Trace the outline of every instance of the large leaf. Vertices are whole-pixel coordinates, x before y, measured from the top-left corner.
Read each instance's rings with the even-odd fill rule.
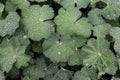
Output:
[[[75,54],[75,49],[77,48],[73,47],[74,45],[74,43],[70,37],[71,36],[64,36],[60,38],[60,42],[59,39],[59,37],[54,36],[50,38],[49,39],[44,41],[43,45],[44,55],[49,58],[50,58],[51,61],[56,62],[66,62],[68,60],[69,56],[72,56],[70,55]]]
[[[106,40],[102,38],[97,38],[99,39],[89,39],[86,46],[85,46],[81,49],[83,50],[86,57],[85,58],[84,60],[83,58],[83,64],[87,66],[92,66],[97,67],[97,68],[99,72],[99,76],[101,76],[101,75],[106,73],[111,74],[115,74],[115,73],[117,69],[115,63],[115,59],[116,61],[115,56],[109,48],[110,46],[109,47],[109,42]]]
[[[81,13],[77,8],[65,10],[66,9],[61,8],[59,11],[59,15],[55,18],[55,22],[57,25],[57,29],[58,33],[62,34],[63,35],[74,35],[72,34],[80,35],[85,37],[89,37],[91,33],[91,30],[92,26],[86,18],[84,18],[78,19],[81,17]]]
[[[47,38],[51,35],[52,34],[50,33],[54,31],[53,24],[49,19],[52,19],[54,15],[53,9],[51,8],[47,5],[42,6],[42,7],[38,5],[35,5],[31,6],[23,11],[22,14],[23,18],[22,20],[23,24],[28,31],[28,36],[33,40],[38,41],[42,39],[43,38]]]
[[[29,40],[23,37],[25,36],[21,33],[18,35],[16,34],[15,36],[10,39],[6,38],[4,38],[1,45],[0,46],[0,68],[4,71],[9,72],[9,71],[12,67],[15,62],[16,67],[19,68],[22,66],[26,66],[28,61],[30,60],[30,57],[28,55],[24,54],[27,46],[28,46],[29,42]]]

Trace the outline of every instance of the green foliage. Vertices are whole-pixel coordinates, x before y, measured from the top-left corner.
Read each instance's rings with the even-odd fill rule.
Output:
[[[37,59],[34,64],[26,68],[23,73],[25,77],[26,76],[27,76],[31,79],[35,80],[39,80],[39,78],[43,78],[45,75],[45,71],[47,67],[46,64],[45,64],[43,59]]]
[[[48,1],[46,0],[28,0],[30,1],[41,2]]]
[[[19,27],[19,22],[20,18],[18,14],[15,12],[9,12],[8,16],[3,20],[0,20],[0,36],[5,37],[3,36],[10,35],[14,34],[15,30]]]
[[[100,9],[94,8],[96,9],[92,9],[88,14],[88,18],[93,25],[99,25],[105,23],[104,19],[102,18],[101,11]],[[97,21],[96,22],[96,20],[97,20]]]
[[[44,53],[46,57],[50,58],[51,61],[56,62],[67,62],[67,61],[69,57],[70,56],[74,54],[75,54],[75,48],[73,47],[74,45],[72,39],[71,40],[70,36],[64,36],[60,38],[60,42],[59,39],[59,37],[57,36],[58,37],[54,36],[50,38],[49,39],[44,41],[43,46]]]
[[[104,39],[99,38],[97,39],[89,39],[86,46],[85,45],[82,49],[85,53],[85,59],[83,59],[83,64],[86,66],[92,66],[97,67],[99,72],[99,76],[106,73],[111,74],[115,74],[115,73],[117,69],[115,65],[115,56],[109,48],[109,43],[108,41]]]
[[[111,25],[107,24],[103,24],[95,26],[93,28],[93,35],[97,37],[105,38],[108,33],[109,35],[110,28],[111,30]]]
[[[0,80],[5,80],[4,72],[2,71],[0,71]]]
[[[77,7],[78,8],[86,8],[90,2],[90,0],[53,0],[55,1],[61,5],[66,9],[73,8],[75,7],[75,3]]]
[[[0,18],[2,15],[2,13],[4,9],[4,4],[0,3]]]
[[[0,46],[0,69],[4,71],[9,72],[13,65],[14,63],[16,67],[19,68],[22,66],[27,66],[27,62],[30,60],[30,56],[29,56],[25,54],[24,55],[27,45],[28,47],[29,41],[29,40],[24,38],[23,36],[24,36],[22,32],[19,32],[19,35],[17,32],[16,35],[11,38],[12,39],[4,38]]]
[[[85,67],[84,67],[79,71],[75,72],[73,79],[74,80],[97,80],[97,74],[95,73],[96,69],[92,67],[91,68]]]
[[[7,5],[7,10],[9,11],[19,8],[19,9],[23,9],[29,6],[31,4],[26,0],[8,0],[7,3],[8,7]],[[13,9],[12,10],[12,8],[13,8]]]
[[[72,72],[68,70],[64,69],[60,69],[54,76],[51,80],[70,80],[72,77]]]
[[[57,25],[57,29],[58,33],[62,34],[63,35],[74,35],[72,34],[80,35],[85,37],[89,37],[91,35],[91,31],[92,25],[89,23],[87,18],[83,18],[79,19],[80,18],[82,14],[79,10],[79,9],[76,8],[72,9],[64,10],[66,9],[61,8],[59,11],[59,15],[55,18],[55,22]]]
[[[114,47],[114,48],[117,53],[120,54],[120,48],[119,43],[120,45],[120,39],[119,41],[120,37],[119,35],[120,31],[119,33],[120,28],[118,27],[113,27],[110,31],[111,37],[112,35],[115,40]]]
[[[23,18],[22,20],[23,24],[26,28],[28,31],[28,36],[33,40],[38,41],[42,39],[42,38],[46,38],[50,37],[51,33],[54,31],[53,24],[54,26],[53,22],[52,22],[48,19],[52,19],[54,15],[53,9],[51,8],[47,5],[42,6],[42,7],[38,5],[34,5],[32,6],[31,6],[27,8],[24,10],[23,10],[22,14]]]
[[[120,0],[0,0],[0,80],[120,80],[120,22]]]

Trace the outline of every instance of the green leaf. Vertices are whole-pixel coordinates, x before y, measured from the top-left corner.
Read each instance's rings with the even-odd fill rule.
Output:
[[[45,56],[49,58],[51,61],[56,62],[67,62],[67,60],[69,59],[69,55],[70,56],[74,54],[75,54],[75,49],[77,48],[74,47],[74,43],[71,38],[70,36],[63,36],[60,38],[60,42],[59,40],[59,36],[55,37],[57,36],[54,36],[50,38],[49,39],[44,41],[43,46],[43,48],[44,52],[43,52]]]
[[[47,5],[42,6],[42,7],[38,5],[35,5],[31,6],[23,11],[22,14],[23,18],[22,20],[23,24],[28,31],[28,36],[33,40],[38,41],[42,39],[42,38],[46,38],[50,37],[51,33],[54,31],[53,24],[54,26],[53,22],[50,21],[50,19],[52,19],[54,15],[53,9],[51,8]]]
[[[14,12],[17,10],[17,6],[15,5],[9,0],[10,1],[6,1],[5,11],[6,10],[7,12],[11,12],[9,11]]]
[[[93,25],[99,25],[105,23],[104,19],[102,18],[101,11],[100,9],[95,9],[97,8],[93,9],[88,13],[88,18]],[[96,22],[96,20],[97,20],[97,21]]]
[[[120,15],[119,12],[120,14],[120,7],[119,2],[120,4],[119,0],[108,0],[110,1],[106,0],[92,0],[91,3],[91,4],[95,6],[96,2],[97,2],[101,1],[107,5],[105,8],[101,9],[102,14],[104,18],[111,20],[113,20],[117,19]]]
[[[113,76],[111,80],[120,80],[120,78],[118,77]]]
[[[19,77],[19,69],[14,66],[12,68],[7,75],[8,76],[12,77],[10,78],[15,78]]]
[[[43,52],[42,46],[42,42],[36,42],[32,44],[32,49],[34,52],[41,53]]]
[[[26,76],[21,79],[23,80],[32,80],[27,76]],[[36,79],[31,79],[34,80]]]
[[[20,9],[24,9],[28,7],[29,5],[30,7],[30,3],[26,0],[10,0],[7,2],[11,1],[9,2],[14,6],[15,6]]]
[[[113,27],[110,31],[110,35],[113,37],[115,41],[114,46],[114,50],[118,53],[120,54],[120,34],[119,36],[120,32],[120,28],[118,27]]]
[[[90,0],[53,0],[55,1],[61,5],[66,9],[73,8],[75,8],[75,3],[77,7],[78,8],[86,8],[90,2]]]
[[[25,69],[24,68],[23,74],[24,76],[28,76],[31,80],[39,80],[39,78],[41,78],[45,77],[45,72],[47,68],[46,64],[45,63],[43,58],[35,60],[35,63],[33,65],[29,66]]]
[[[19,22],[20,18],[18,14],[15,12],[9,12],[8,16],[3,20],[0,20],[0,35],[3,37],[7,35],[11,35],[14,34],[15,30],[19,27]]]
[[[28,0],[31,1],[40,2],[44,2],[48,0]]]
[[[61,8],[59,11],[59,15],[55,18],[55,22],[57,25],[57,29],[58,33],[62,34],[63,35],[73,35],[74,34],[86,37],[89,37],[91,33],[91,30],[92,26],[86,18],[84,18],[78,19],[80,18],[82,13],[76,8],[72,9],[64,10],[66,9]]]
[[[119,36],[120,32],[120,28],[118,27],[113,27],[110,31],[110,35],[117,41],[119,41],[120,39],[120,34]]]
[[[81,50],[76,50],[76,53],[75,53],[69,57],[68,62],[68,64],[73,66],[76,65],[81,65],[83,62],[82,58],[83,60],[83,56],[80,51]]]
[[[108,1],[104,0],[103,3],[104,1],[107,5],[102,11],[102,15],[106,18],[111,20],[114,19],[114,20],[118,18],[120,16],[119,12],[120,14],[120,4],[119,6],[120,1],[118,0],[112,0]]]
[[[25,38],[24,37],[22,34],[17,35],[16,33],[16,35],[11,38],[12,39],[4,38],[0,46],[0,68],[4,71],[9,72],[9,71],[12,67],[15,62],[16,67],[19,68],[22,66],[26,66],[28,61],[30,60],[30,56],[29,56],[25,54],[24,55],[27,45],[28,47],[29,41],[29,40]],[[20,42],[25,42],[23,43]]]
[[[5,80],[4,72],[2,71],[0,71],[0,80]]]
[[[107,24],[103,24],[95,26],[93,28],[93,35],[97,37],[105,38],[106,35],[109,34],[110,29],[112,28],[111,25]]]
[[[5,8],[4,4],[0,3],[0,17],[1,19],[2,13],[4,10],[4,6]]]
[[[72,35],[71,37],[75,46],[74,45],[75,48],[82,47],[84,44],[85,46],[86,41],[87,43],[87,38],[80,36]]]
[[[72,80],[97,80],[97,76],[96,69],[93,68],[83,67],[80,71],[76,71]]]
[[[117,69],[116,65],[115,64],[115,60],[116,62],[115,56],[109,48],[110,46],[109,47],[109,42],[106,40],[102,38],[97,38],[99,39],[89,39],[86,46],[85,46],[81,49],[83,50],[85,55],[86,55],[84,59],[83,60],[83,64],[86,66],[94,66],[98,69],[99,73],[99,77],[100,76],[106,73],[111,74],[115,74],[115,73]]]
[[[49,80],[70,80],[72,77],[73,72],[62,68],[63,69],[61,69],[56,73],[52,79]]]
[[[45,80],[50,80],[55,76],[53,75],[59,71],[58,66],[59,65],[53,63],[51,64],[47,67],[46,72],[44,79]]]

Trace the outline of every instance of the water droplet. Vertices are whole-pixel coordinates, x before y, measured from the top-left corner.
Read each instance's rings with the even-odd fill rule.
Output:
[[[29,38],[25,35],[22,37],[25,39]]]
[[[84,65],[88,66],[90,64],[87,63]]]
[[[60,53],[62,52],[58,52],[58,55],[62,54]]]
[[[98,54],[101,58],[101,53],[99,53]]]

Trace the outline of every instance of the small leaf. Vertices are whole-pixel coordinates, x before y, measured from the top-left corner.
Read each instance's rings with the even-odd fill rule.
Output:
[[[9,13],[5,20],[0,20],[0,35],[3,37],[7,35],[11,35],[14,34],[15,30],[19,27],[19,22],[20,18],[18,14],[15,12],[9,12]]]
[[[106,35],[109,34],[110,29],[112,28],[111,25],[107,24],[103,24],[95,26],[93,28],[93,35],[97,37],[105,38]]]

